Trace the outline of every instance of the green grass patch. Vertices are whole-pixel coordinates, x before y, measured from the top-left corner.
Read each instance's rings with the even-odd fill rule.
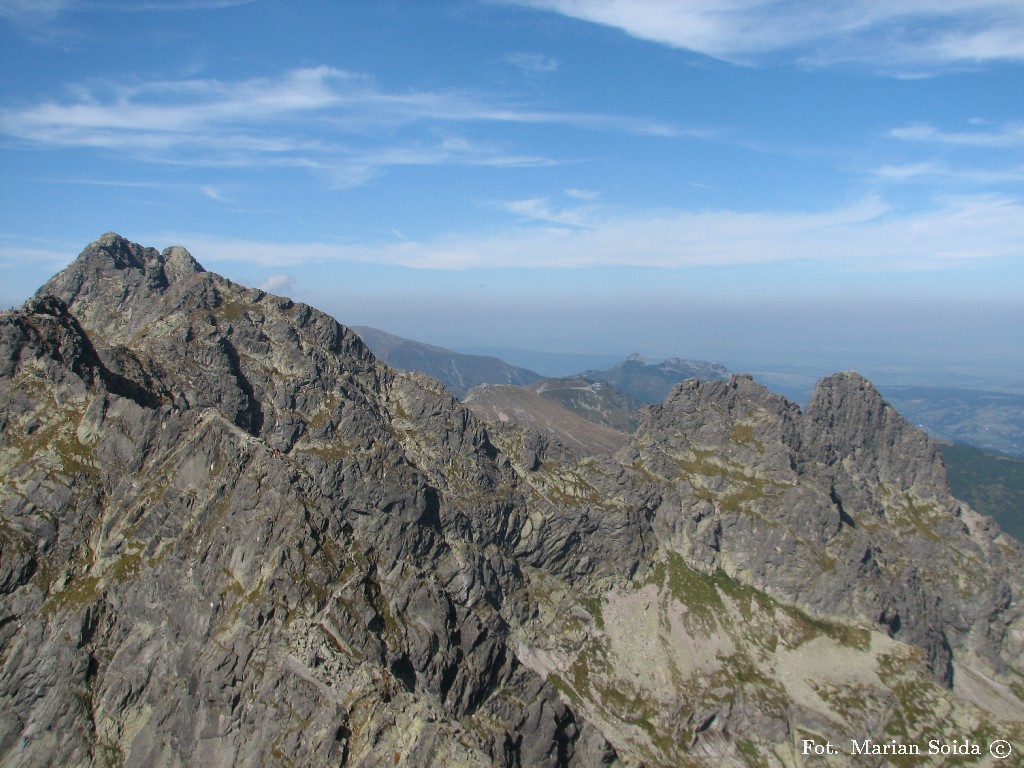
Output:
[[[767,768],[771,765],[763,756],[756,744],[749,740],[740,738],[735,742],[738,750],[745,761],[750,768]]]
[[[915,530],[931,541],[938,543],[943,539],[934,531],[932,523],[938,511],[933,503],[918,504],[911,492],[903,495],[905,519],[910,525]]]
[[[598,629],[603,630],[605,626],[602,611],[602,599],[601,595],[584,598],[581,602],[582,607],[592,616]]]
[[[224,299],[220,305],[213,309],[213,313],[218,321],[237,322],[245,317],[249,305],[227,299]]]

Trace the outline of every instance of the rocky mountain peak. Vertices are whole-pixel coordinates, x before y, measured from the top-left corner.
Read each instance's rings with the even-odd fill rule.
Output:
[[[146,263],[158,259],[159,255],[155,248],[141,246],[129,241],[115,232],[107,232],[84,249],[76,261],[88,261],[109,259],[115,268],[122,269],[130,268],[145,269]]]
[[[945,472],[937,444],[924,433],[909,423],[888,403],[871,383],[859,374],[849,371],[830,376],[820,381],[816,387],[804,415],[803,446],[808,457],[830,466],[841,463],[904,490],[917,485],[923,487],[945,487]]]
[[[98,357],[75,318],[69,313],[66,305],[58,297],[46,295],[29,299],[22,308],[6,314],[0,322],[0,345],[5,352],[0,360],[0,376],[13,376],[27,368],[49,381],[77,380],[80,385],[91,386],[97,378],[101,367]],[[32,354],[26,354],[26,348],[34,348]]]
[[[186,279],[192,275],[206,271],[202,267],[183,246],[171,246],[162,252],[161,257],[164,261],[164,272],[168,279],[172,283]]]
[[[114,232],[108,232],[86,247],[74,261],[40,288],[36,295],[50,294],[57,296],[72,309],[81,298],[90,297],[90,304],[108,302],[107,310],[120,309],[134,297],[163,293],[170,285],[182,282],[205,270],[183,247],[175,246],[167,249],[162,253],[155,248],[145,247],[131,242]]]

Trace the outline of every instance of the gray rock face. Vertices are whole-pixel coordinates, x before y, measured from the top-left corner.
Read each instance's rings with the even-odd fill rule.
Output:
[[[633,453],[649,469],[672,485],[671,505],[663,505],[654,522],[661,535],[674,540],[691,559],[709,569],[720,568],[782,600],[803,606],[820,615],[851,615],[882,623],[891,635],[927,649],[933,672],[948,683],[952,681],[952,647],[960,647],[1002,669],[1001,652],[1019,642],[1015,632],[976,631],[993,613],[1002,616],[998,624],[1020,626],[1022,613],[1006,604],[1004,597],[1019,590],[1018,548],[1004,538],[994,539],[974,514],[949,496],[937,444],[898,415],[863,377],[846,372],[820,382],[806,412],[742,375],[723,382],[689,381],[677,388],[664,405],[651,408],[639,431]],[[950,562],[959,564],[956,579],[949,579]]]
[[[599,752],[604,741],[559,701],[552,687],[515,661],[501,609],[515,615],[521,576],[512,557],[485,549],[512,540],[519,505],[514,476],[500,465],[483,429],[432,381],[398,377],[374,361],[356,336],[313,309],[232,284],[201,269],[181,248],[158,253],[107,235],[43,289],[46,294],[3,318],[4,554],[4,701],[0,746],[14,764],[120,761],[129,764],[375,763],[382,748],[438,765],[461,750],[471,763],[572,765],[577,742]],[[422,435],[406,452],[397,436],[407,412]],[[451,502],[444,493],[480,495],[480,503]],[[474,716],[489,723],[480,735],[461,723]],[[416,738],[399,725],[419,728]]]
[[[852,372],[832,376],[818,383],[804,416],[803,453],[812,460],[830,466],[845,464],[852,472],[872,475],[871,480],[893,486],[905,491],[916,487],[924,491],[946,489],[946,478],[937,444],[924,433],[912,426],[888,404],[868,381]]]
[[[925,734],[956,716],[982,722],[977,696],[957,692],[957,674],[999,682],[1024,672],[1020,547],[948,495],[934,445],[892,411],[863,379],[847,373],[824,381],[806,413],[746,378],[679,384],[665,403],[648,410],[633,441],[613,457],[584,457],[540,434],[484,425],[432,378],[393,371],[376,360],[355,334],[309,306],[239,286],[204,270],[180,247],[158,253],[108,233],[19,310],[0,314],[0,763],[7,765],[446,765],[555,766],[719,764],[721,755],[752,765],[780,765],[800,728],[846,735],[853,726],[881,739],[892,724],[896,684],[881,683],[879,669],[935,699],[901,726]],[[850,724],[784,673],[827,636],[869,638],[833,648],[856,673],[865,716]],[[742,609],[771,630],[750,636],[731,620]],[[1024,707],[1010,693],[1001,707]]]

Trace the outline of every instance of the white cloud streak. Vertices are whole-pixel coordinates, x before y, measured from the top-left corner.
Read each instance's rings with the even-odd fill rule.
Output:
[[[528,220],[541,221],[568,226],[589,228],[592,224],[591,213],[588,209],[580,207],[560,210],[554,210],[550,207],[548,198],[530,198],[496,203],[495,207],[517,215]]]
[[[922,123],[889,130],[890,137],[903,140],[959,146],[1005,148],[1024,147],[1024,123],[1009,123],[998,126],[995,130],[960,132],[943,131],[931,125]]]
[[[59,249],[55,247],[42,248],[0,243],[0,269],[9,270],[24,270],[27,264],[33,267],[56,270],[64,267],[69,261],[70,249]]]
[[[274,243],[216,239],[187,235],[180,239],[202,261],[238,261],[278,267],[308,263],[339,262],[386,264],[428,269],[529,268],[583,268],[601,266],[651,267],[676,269],[783,263],[817,265],[838,273],[945,270],[996,259],[1024,259],[1024,204],[1010,197],[976,196],[949,199],[930,210],[910,213],[896,211],[879,198],[868,198],[851,206],[820,212],[665,211],[605,218],[590,215],[584,227],[566,218],[571,214],[550,211],[545,200],[514,201],[505,207],[521,216],[531,214],[537,225],[523,225],[481,237],[443,237],[427,242],[406,241],[369,245],[314,243]]]
[[[559,124],[581,129],[658,136],[706,136],[708,132],[690,131],[658,121],[626,116],[529,110],[458,91],[389,92],[378,89],[368,77],[324,66],[291,70],[280,77],[231,81],[196,79],[70,88],[70,98],[0,111],[0,132],[30,145],[92,148],[118,152],[143,161],[204,166],[288,166],[321,172],[343,187],[362,183],[386,167],[406,165],[471,165],[501,167],[539,166],[556,162],[550,158],[511,152],[500,146],[479,143],[459,136],[445,136],[430,143],[403,137],[402,130],[423,122],[438,128],[434,133],[446,133],[454,126],[477,123]]]
[[[62,14],[79,10],[97,11],[102,10],[121,12],[177,12],[203,10],[213,10],[251,4],[256,0],[91,0],[86,2],[82,0],[0,0],[0,19],[7,19],[19,24],[30,26],[51,22]]]
[[[564,191],[567,196],[581,200],[595,200],[601,197],[601,193],[597,191],[578,188],[567,188]]]
[[[505,60],[525,73],[530,74],[546,74],[554,72],[559,68],[559,62],[556,58],[536,53],[516,52],[506,56]]]
[[[980,168],[966,169],[958,169],[941,162],[924,162],[899,165],[884,165],[874,170],[873,175],[881,181],[898,183],[911,182],[921,182],[930,183],[936,180],[947,180],[985,186],[1004,184],[1016,184],[1024,181],[1024,166],[1005,167],[994,170]]]
[[[847,62],[904,73],[992,61],[1024,59],[1024,5],[1018,0],[849,0],[839,3],[825,3],[815,0],[632,0],[504,0],[513,4],[533,7],[620,29],[635,37],[686,49],[735,63],[754,64],[780,56],[818,67]]]
[[[37,19],[51,19],[71,5],[73,0],[0,0],[0,17],[22,23]]]

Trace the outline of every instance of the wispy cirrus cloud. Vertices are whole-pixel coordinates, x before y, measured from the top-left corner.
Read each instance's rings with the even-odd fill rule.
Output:
[[[26,265],[57,271],[69,262],[68,254],[71,249],[28,247],[20,245],[10,245],[0,242],[0,269],[7,270],[15,270],[24,269]]]
[[[120,13],[137,12],[182,12],[220,9],[251,4],[257,0],[0,0],[0,19],[5,19],[31,31],[38,31],[63,16],[78,11],[115,11]]]
[[[503,207],[511,213],[532,220],[490,235],[438,237],[427,241],[404,240],[377,244],[275,243],[208,238],[199,234],[180,237],[201,260],[238,261],[278,268],[306,263],[341,262],[387,264],[426,269],[644,267],[674,269],[784,263],[816,265],[838,273],[947,270],[991,260],[1024,258],[1024,203],[1014,198],[978,195],[947,199],[929,209],[912,212],[899,211],[880,198],[869,197],[849,206],[814,212],[708,210],[702,211],[660,210],[620,216],[552,210],[545,198],[513,201]]]
[[[527,220],[548,222],[555,224],[584,228],[592,226],[594,210],[586,207],[574,207],[557,210],[552,208],[548,198],[529,198],[524,199],[496,202],[494,207],[517,215]]]
[[[1024,166],[1020,165],[990,169],[976,167],[970,168],[953,167],[946,163],[931,161],[917,163],[912,163],[899,165],[887,164],[873,170],[872,175],[879,180],[891,182],[921,182],[930,183],[936,180],[946,180],[984,186],[1004,184],[1016,184],[1024,181]]]
[[[908,147],[915,157],[907,161],[884,163],[867,172],[881,182],[941,185],[946,188],[977,188],[1018,185],[1024,180],[1024,166],[1021,162],[1020,150],[1024,145],[1024,123],[1010,121],[998,123],[976,118],[965,121],[970,127],[959,130],[943,129],[929,123],[915,123],[890,129],[883,135]]]
[[[894,73],[923,72],[945,67],[991,61],[1024,59],[1024,6],[1017,0],[850,0],[840,3],[823,3],[816,0],[693,0],[686,2],[665,2],[661,0],[504,0],[510,3],[552,11],[571,17],[621,29],[632,36],[694,51],[734,63],[751,64],[784,58],[820,67],[845,62],[886,69]]]
[[[140,0],[136,3],[132,0],[107,0],[107,3],[94,3],[94,5],[122,11],[177,11],[200,10],[213,10],[254,4],[257,0]],[[81,0],[76,0],[76,4],[81,4]]]
[[[9,18],[17,20],[38,16],[45,17],[52,17],[62,12],[78,10],[113,10],[126,12],[131,11],[183,11],[226,8],[250,4],[256,0],[59,0],[0,0],[0,18]]]
[[[506,55],[505,60],[522,71],[529,74],[544,74],[555,72],[559,66],[559,62],[557,58],[538,53],[517,52]]]
[[[1024,147],[1024,123],[1004,123],[986,130],[960,131],[945,131],[926,123],[921,123],[893,129],[889,131],[889,136],[902,140],[961,146],[1003,148]]]
[[[451,90],[391,92],[378,88],[370,77],[325,66],[291,70],[278,77],[237,80],[191,79],[70,86],[67,97],[0,111],[0,132],[27,145],[102,149],[150,162],[212,166],[290,166],[325,173],[343,186],[361,183],[388,166],[453,164],[516,167],[552,164],[556,159],[512,151],[493,142],[481,142],[450,133],[454,126],[490,123],[557,124],[587,130],[670,137],[714,135],[708,131],[686,129],[656,120],[628,116],[538,110],[502,103],[480,95]]]

